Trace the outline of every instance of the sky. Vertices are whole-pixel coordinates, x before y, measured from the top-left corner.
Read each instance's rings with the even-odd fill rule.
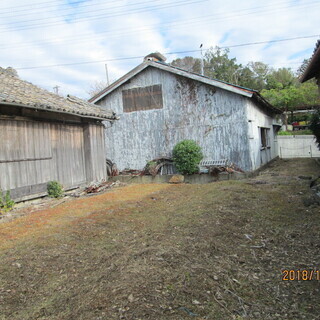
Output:
[[[167,62],[186,56],[201,57],[199,47],[203,43],[203,53],[209,48],[217,46],[230,49],[229,58],[235,57],[238,63],[246,64],[251,61],[261,61],[275,68],[288,67],[295,71],[303,61],[312,55],[316,42],[320,37],[319,20],[320,0],[271,0],[267,1],[247,0],[151,0],[115,0],[0,0],[0,67],[14,67],[21,78],[52,92],[58,87],[59,94],[65,95],[70,94],[85,99],[90,98],[89,90],[96,82],[107,82],[106,69],[111,83],[142,62],[144,56],[152,52],[159,51],[167,57]]]

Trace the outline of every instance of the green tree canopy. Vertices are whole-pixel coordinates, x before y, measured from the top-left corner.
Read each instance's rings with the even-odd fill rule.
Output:
[[[204,58],[204,65],[205,75],[218,80],[229,82],[235,84],[239,84],[240,73],[242,66],[236,62],[236,58],[229,58],[228,53],[229,55],[229,49],[222,49],[218,47],[208,49],[206,52]]]
[[[289,68],[280,68],[276,70],[273,70],[267,75],[266,80],[267,83],[266,86],[267,89],[281,89],[286,88],[292,86],[297,86],[298,84],[298,80],[295,76],[293,71]]]
[[[197,73],[201,73],[201,59],[199,58],[195,58],[188,56],[187,56],[183,58],[178,58],[174,60],[170,63],[173,66],[178,67],[187,71]]]
[[[246,65],[238,64],[236,58],[229,58],[230,49],[224,49],[216,47],[206,51],[204,55],[204,74],[209,77],[259,91],[270,103],[279,108],[286,111],[290,111],[301,105],[314,105],[319,104],[318,92],[316,82],[311,80],[302,84],[298,81],[297,75],[301,74],[309,60],[305,60],[296,73],[289,68],[281,68],[275,69],[260,61],[251,61]],[[193,72],[201,73],[201,58],[186,57],[181,59],[175,59],[171,64]]]

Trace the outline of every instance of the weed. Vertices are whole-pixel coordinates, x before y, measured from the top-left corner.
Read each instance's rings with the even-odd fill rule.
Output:
[[[64,194],[62,185],[57,181],[49,181],[47,185],[47,189],[49,197],[56,198],[61,198],[63,195]]]
[[[15,202],[11,199],[10,190],[6,191],[5,195],[4,195],[2,190],[0,190],[0,214],[6,212],[10,211],[14,206]]]

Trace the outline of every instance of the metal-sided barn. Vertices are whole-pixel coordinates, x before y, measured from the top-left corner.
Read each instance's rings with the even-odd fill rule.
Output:
[[[116,118],[113,112],[101,109],[94,105],[74,97],[64,98],[49,92],[20,79],[12,68],[4,69],[0,68],[0,187],[2,191],[10,190],[12,199],[22,200],[46,193],[47,181],[58,180],[66,189],[86,183],[107,178],[105,162],[105,150],[104,127],[102,121],[112,121]]]
[[[126,168],[139,169],[145,166],[146,162],[161,156],[170,156],[173,148],[179,141],[186,139],[195,140],[201,147],[206,160],[217,160],[226,159],[247,171],[252,171],[267,163],[278,155],[276,133],[280,128],[277,117],[281,112],[261,97],[258,92],[213,79],[168,65],[161,60],[160,54],[146,56],[144,62],[89,100],[104,108],[111,106],[121,119],[106,129],[107,157],[116,163],[120,171]]]

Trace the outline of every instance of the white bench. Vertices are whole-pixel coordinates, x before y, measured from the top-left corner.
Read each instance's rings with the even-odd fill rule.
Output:
[[[226,167],[230,165],[230,163],[228,159],[223,159],[219,160],[202,160],[199,164],[199,172],[202,173],[208,173],[209,169],[209,167],[216,167],[221,166]]]

